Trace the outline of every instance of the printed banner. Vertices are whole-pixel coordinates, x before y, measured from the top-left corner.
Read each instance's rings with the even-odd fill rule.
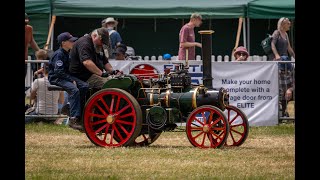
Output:
[[[243,111],[248,117],[250,126],[270,126],[278,124],[278,95],[279,91],[278,86],[278,67],[276,63],[254,62],[217,62],[212,65],[214,79],[213,84],[214,87],[224,87],[228,91],[230,104],[237,107]]]

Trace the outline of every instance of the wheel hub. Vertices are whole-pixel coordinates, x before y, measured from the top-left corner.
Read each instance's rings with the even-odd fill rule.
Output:
[[[106,120],[109,124],[113,124],[115,120],[116,119],[114,115],[108,115],[106,119]]]
[[[209,133],[209,128],[210,130],[209,125],[204,125],[203,128],[203,132],[207,133],[208,131]]]

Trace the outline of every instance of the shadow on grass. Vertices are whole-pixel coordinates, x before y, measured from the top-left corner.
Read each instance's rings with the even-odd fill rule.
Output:
[[[159,149],[164,148],[176,148],[180,149],[187,148],[197,148],[195,147],[188,146],[172,145],[173,146],[169,145],[157,145],[141,146],[134,146],[118,147],[103,147],[97,146],[93,144],[91,145],[79,145],[75,146],[76,148],[91,149],[97,149],[104,148],[108,149],[121,148],[138,149],[147,148]]]
[[[100,147],[93,144],[89,145],[79,145],[75,146],[76,148],[89,149],[97,149],[104,148],[108,148],[112,149],[112,147]]]
[[[139,148],[146,147],[151,148],[158,149],[165,148],[163,149],[167,148],[171,148],[184,149],[197,148],[192,146],[175,145],[150,145],[148,146],[136,146],[132,148]]]
[[[240,149],[238,148],[245,149],[258,149],[255,147],[241,146],[225,146],[222,148],[219,149]]]
[[[137,149],[149,148],[152,149],[165,149],[169,148],[178,149],[194,149],[192,148],[199,149],[213,149],[228,150],[232,150],[241,148],[242,149],[257,149],[253,147],[241,146],[225,146],[218,148],[200,148],[191,146],[177,145],[158,145],[140,146],[135,146],[117,147],[103,147],[97,146],[93,144],[90,145],[79,145],[75,146],[76,148],[89,149],[99,149],[104,148],[109,149],[120,148]]]

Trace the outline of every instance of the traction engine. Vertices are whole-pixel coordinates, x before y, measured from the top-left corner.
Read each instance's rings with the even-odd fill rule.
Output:
[[[229,105],[229,96],[227,92],[223,87],[216,88],[212,88],[211,64],[211,37],[212,31],[201,31],[203,66],[203,85],[193,85],[188,70],[188,62],[175,64],[175,68],[173,72],[167,69],[161,74],[154,76],[149,74],[149,78],[142,78],[138,75],[132,74],[115,76],[105,83],[102,89],[95,92],[87,101],[84,107],[83,116],[83,123],[85,130],[87,136],[93,144],[103,147],[134,146],[145,146],[149,145],[158,139],[162,132],[175,130],[179,123],[185,128],[187,137],[191,144],[196,147],[205,148],[218,148],[225,145],[230,146],[240,146],[247,138],[249,127],[248,120],[245,114],[239,109],[233,106]]]

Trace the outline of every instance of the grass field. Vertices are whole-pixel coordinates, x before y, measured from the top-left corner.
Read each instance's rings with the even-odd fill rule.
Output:
[[[286,124],[270,127],[250,127],[250,133],[245,143],[239,147],[226,147],[219,149],[200,149],[192,146],[187,139],[185,132],[166,132],[162,133],[158,140],[148,147],[136,148],[105,148],[97,147],[90,142],[86,135],[62,125],[42,124],[30,124],[26,125],[25,142],[25,175],[26,179],[136,179],[295,179],[294,175],[295,171],[295,137],[294,124]]]

